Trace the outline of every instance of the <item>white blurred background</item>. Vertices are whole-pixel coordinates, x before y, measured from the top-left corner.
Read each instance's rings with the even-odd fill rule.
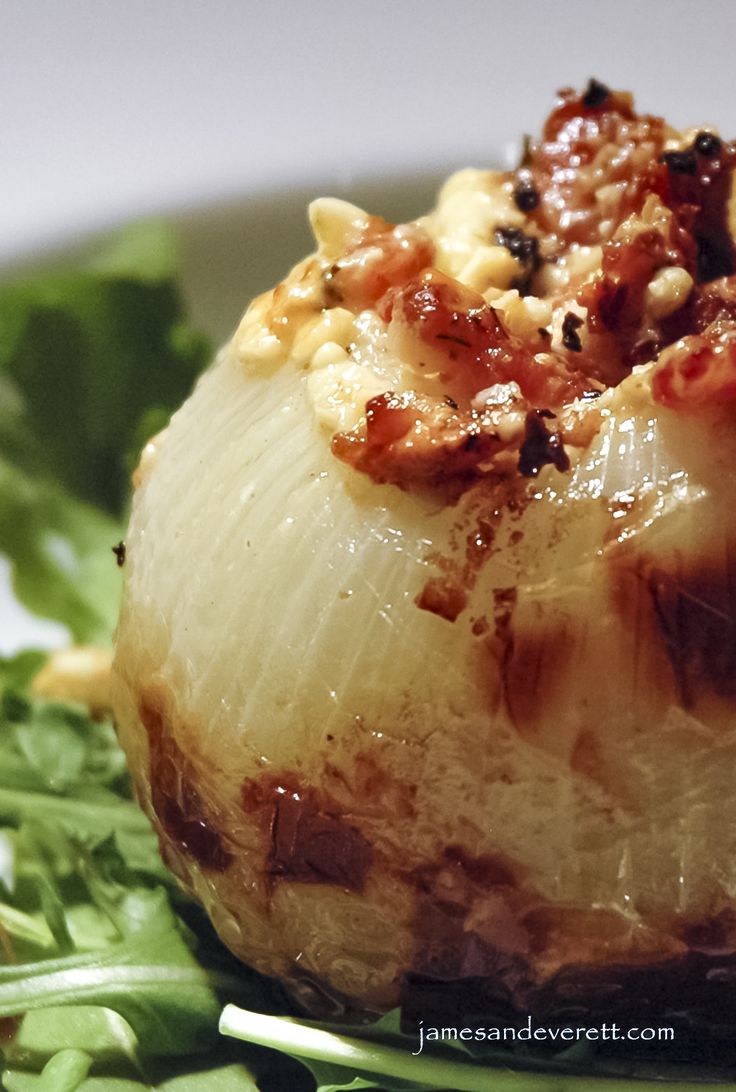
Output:
[[[186,207],[210,199],[301,184],[328,188],[365,174],[387,174],[403,168],[441,168],[495,158],[506,140],[539,125],[558,86],[584,83],[589,75],[636,92],[638,103],[649,112],[666,112],[676,124],[714,123],[735,136],[734,67],[736,5],[729,0],[587,0],[505,0],[282,0],[278,3],[218,0],[4,0],[0,5],[0,260],[90,227],[103,226],[143,211]]]

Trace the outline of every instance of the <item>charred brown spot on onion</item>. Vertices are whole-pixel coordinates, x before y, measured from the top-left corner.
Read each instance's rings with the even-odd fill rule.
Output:
[[[512,723],[518,732],[530,739],[537,737],[556,714],[561,714],[565,704],[571,674],[574,670],[579,647],[577,628],[568,620],[541,620],[532,626],[520,618],[518,605],[512,605],[513,617],[502,628],[499,634],[504,646],[500,659],[504,700]]]
[[[226,871],[233,859],[196,786],[198,779],[197,773],[190,759],[182,750],[174,736],[172,727],[159,702],[145,697],[139,704],[139,716],[149,739],[149,780],[151,788],[151,805],[165,835],[177,850],[193,858],[203,869],[219,872]],[[162,852],[167,847],[162,838]]]
[[[725,560],[722,564],[679,566],[668,569],[659,565],[646,572],[645,576],[655,615],[674,676],[681,704],[687,709],[693,709],[707,693],[732,702],[736,699],[736,574]]]
[[[544,420],[554,420],[557,416],[547,409],[535,409],[527,413],[525,423],[525,436],[520,449],[518,467],[522,477],[536,477],[544,465],[553,465],[560,473],[569,470],[570,463],[559,432],[555,430],[549,431]]]
[[[498,959],[503,951],[507,962],[512,953],[526,955],[529,951],[529,937],[520,919],[520,909],[527,901],[520,889],[524,871],[502,854],[487,853],[474,856],[459,844],[445,846],[436,859],[417,866],[406,878],[407,884],[415,888],[414,945],[411,975],[435,975],[447,979],[499,972],[503,961]],[[473,927],[474,910],[476,918],[482,905],[484,919],[482,931]]]
[[[360,830],[350,822],[312,787],[303,785],[295,773],[287,771],[281,775],[273,774],[244,781],[241,791],[242,808],[248,814],[255,814],[267,833],[268,843],[265,866],[266,873],[274,879],[311,884],[335,885],[356,892],[363,890],[373,856],[372,847]]]

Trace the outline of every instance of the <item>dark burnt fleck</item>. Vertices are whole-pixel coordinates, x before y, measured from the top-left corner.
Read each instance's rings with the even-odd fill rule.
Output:
[[[522,275],[514,281],[514,287],[518,289],[521,295],[526,295],[530,291],[532,274],[537,270],[542,263],[539,251],[539,239],[535,236],[527,234],[520,229],[512,227],[501,227],[496,230],[495,237],[498,244],[505,247],[509,252],[522,266]]]
[[[720,153],[721,149],[721,141],[715,134],[705,131],[700,131],[696,137],[694,143],[694,148],[697,153],[708,158],[712,157]]]
[[[295,775],[287,773],[280,777],[274,775],[244,782],[241,795],[244,811],[260,813],[269,832],[269,846],[265,870],[273,878],[312,884],[332,884],[358,892],[363,890],[367,873],[372,861],[372,846],[359,829],[351,824],[334,808],[320,799],[314,789],[301,787]]]
[[[525,427],[525,437],[519,453],[519,472],[526,477],[536,477],[543,466],[550,464],[555,466],[558,471],[563,472],[569,469],[570,463],[558,431],[549,432],[544,419],[554,419],[555,415],[549,410],[537,409],[527,412]]]
[[[126,557],[126,547],[124,541],[121,540],[119,543],[111,548],[115,556],[118,567],[122,567],[125,563]]]
[[[660,157],[660,161],[666,165],[669,171],[674,174],[693,175],[697,174],[697,161],[694,153],[690,150],[683,151],[674,151],[666,152]]]
[[[503,227],[496,230],[495,235],[498,244],[505,247],[513,256],[526,265],[536,266],[539,261],[539,240],[534,236],[525,234],[521,229],[512,227]]]
[[[580,337],[577,331],[584,324],[583,319],[572,311],[568,311],[564,318],[562,326],[562,340],[564,347],[573,352],[579,352],[583,349]]]
[[[527,212],[531,212],[538,206],[540,199],[540,195],[531,172],[528,168],[521,168],[517,173],[516,182],[513,193],[513,198],[516,205],[520,211]]]
[[[444,403],[454,410],[458,410],[459,406],[457,402],[449,395],[444,395]]]
[[[582,97],[582,102],[585,107],[590,109],[594,109],[602,105],[611,95],[610,89],[605,85],[594,78],[591,78]]]
[[[603,392],[600,390],[594,389],[590,389],[584,391],[580,397],[582,401],[591,401],[596,399],[600,397]]]
[[[547,328],[541,327],[537,329],[539,336],[544,339],[551,339],[551,332]]]

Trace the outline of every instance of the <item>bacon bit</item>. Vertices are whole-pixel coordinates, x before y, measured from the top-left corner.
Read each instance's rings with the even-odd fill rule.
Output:
[[[559,90],[556,104],[543,129],[543,137],[545,141],[569,142],[574,139],[580,140],[600,137],[600,132],[610,127],[613,118],[629,121],[637,121],[630,95],[624,92],[613,92],[592,79],[581,96],[572,87]],[[532,157],[534,149],[533,143],[530,149]],[[597,92],[598,87],[603,94]]]
[[[558,406],[574,398],[582,389],[582,378],[569,371],[564,360],[549,356],[540,364],[524,344],[505,330],[496,311],[488,305],[480,294],[434,269],[393,293],[392,321],[399,323],[420,342],[423,355],[429,348],[453,399],[460,405],[467,405],[478,392],[498,383],[516,382],[529,402]]]
[[[686,336],[665,350],[658,359],[652,378],[652,390],[655,401],[680,412],[697,411],[703,408],[716,406],[736,398],[736,323],[715,322],[702,333]]]
[[[578,301],[587,308],[589,325],[592,332],[609,332],[615,335],[615,346],[623,378],[635,364],[652,359],[667,341],[664,331],[666,324],[653,325],[651,320],[644,325],[647,287],[657,271],[666,266],[692,264],[677,243],[683,240],[676,219],[660,205],[661,218],[656,227],[645,227],[638,217],[630,217],[603,247],[602,272],[596,280],[584,285],[578,294]]]
[[[332,450],[336,456],[380,483],[393,483],[403,488],[468,485],[491,468],[491,462],[499,453],[518,444],[522,437],[522,416],[532,403],[558,407],[577,398],[590,384],[582,375],[571,373],[562,357],[549,353],[537,360],[521,341],[508,334],[495,311],[477,293],[434,269],[391,293],[391,322],[399,327],[403,338],[415,339],[422,360],[431,359],[439,372],[441,384],[452,393],[436,398],[410,391],[399,395],[389,391],[367,402],[365,422],[333,437]],[[475,396],[499,384],[520,392],[510,403],[475,405]],[[552,461],[560,465],[565,453],[560,445]]]
[[[416,276],[433,262],[434,246],[424,231],[414,224],[393,225],[379,217],[371,217],[368,226],[349,246],[344,256],[328,270],[324,278],[329,305],[340,304],[356,312],[373,306],[394,286],[399,285]]]
[[[520,450],[519,459],[519,472],[526,477],[536,477],[544,465],[553,464],[559,472],[563,472],[569,469],[570,463],[558,431],[549,432],[543,419],[554,419],[556,415],[548,410],[538,409],[529,412],[526,417],[526,425],[525,438]]]
[[[662,118],[635,115],[630,96],[612,91],[592,80],[582,97],[569,87],[560,92],[557,104],[545,125],[541,142],[530,142],[527,162],[517,176],[518,184],[533,185],[540,197],[532,217],[538,226],[550,236],[548,250],[561,243],[593,245],[601,242],[601,229],[608,214],[603,212],[597,200],[597,193],[604,186],[615,183],[619,191],[619,206],[609,233],[631,212],[639,209],[647,193],[659,192],[664,183],[665,167],[656,163],[663,150],[665,130]]]
[[[405,436],[415,422],[415,417],[405,400],[396,396],[390,391],[369,400],[366,405],[366,443],[369,448],[382,448]]]
[[[652,275],[665,265],[682,265],[700,284],[736,271],[736,253],[728,227],[728,207],[736,146],[723,144],[712,132],[699,132],[689,149],[665,151],[666,129],[661,118],[635,115],[630,97],[610,91],[592,80],[582,97],[565,89],[545,126],[542,142],[530,142],[523,172],[524,184],[535,186],[541,198],[530,218],[547,236],[540,246],[546,256],[573,243],[604,243],[603,274],[596,283],[583,286],[578,300],[588,308],[591,332],[612,332],[610,350],[618,352],[619,364],[605,368],[608,381],[618,381],[636,364],[653,357],[668,343],[693,329],[670,318],[654,325],[645,323],[645,292]],[[621,229],[629,217],[639,218],[652,196],[673,215],[670,225],[658,241],[655,232],[629,239]],[[610,202],[601,203],[598,197],[603,190],[614,193]]]
[[[436,577],[428,580],[421,592],[415,599],[416,605],[421,609],[437,615],[449,622],[454,622],[467,605],[467,595],[463,589],[454,585],[445,578],[441,577]]]
[[[663,197],[666,204],[675,214],[682,233],[692,239],[696,253],[694,265],[689,268],[699,282],[705,282],[734,273],[736,266],[736,253],[728,225],[728,209],[733,171],[736,164],[736,145],[724,145],[714,134],[699,133],[690,149],[680,152],[665,153],[662,158],[667,168]]]
[[[374,425],[370,436],[367,421],[348,432],[336,434],[332,440],[332,452],[338,458],[371,477],[376,483],[392,483],[405,488],[444,485],[461,480],[472,481],[478,476],[480,467],[512,442],[512,437],[502,441],[497,432],[498,419],[489,412],[453,410],[444,399],[432,399],[409,392],[398,397],[389,393],[371,400]],[[402,432],[399,427],[393,427],[393,416],[386,423],[381,419],[387,414],[398,414],[402,429],[408,417],[411,427]]]

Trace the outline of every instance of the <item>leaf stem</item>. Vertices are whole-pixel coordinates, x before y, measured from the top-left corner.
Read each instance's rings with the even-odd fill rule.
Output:
[[[302,1059],[307,1058],[422,1084],[433,1089],[440,1087],[460,1092],[589,1092],[595,1086],[603,1092],[632,1092],[632,1083],[629,1079],[552,1074],[541,1075],[454,1061],[430,1055],[419,1056],[391,1047],[310,1027],[288,1018],[271,1016],[242,1009],[232,1004],[225,1007],[220,1020],[220,1033],[248,1042],[280,1050]],[[636,1092],[663,1092],[663,1083],[655,1081],[636,1081]],[[702,1092],[703,1084],[677,1083],[677,1092]],[[736,1092],[736,1085],[719,1085],[719,1092]]]

